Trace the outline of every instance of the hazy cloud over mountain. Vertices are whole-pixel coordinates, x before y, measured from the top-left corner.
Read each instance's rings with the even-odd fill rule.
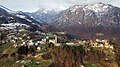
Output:
[[[15,10],[30,11],[34,11],[38,9],[39,8],[59,8],[64,9],[69,7],[70,6],[77,4],[81,5],[86,4],[99,2],[108,3],[116,6],[120,6],[119,0],[0,0],[0,4],[11,9]]]

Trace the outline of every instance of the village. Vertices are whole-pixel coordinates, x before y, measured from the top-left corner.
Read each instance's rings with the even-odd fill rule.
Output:
[[[103,39],[96,39],[92,40],[92,39],[83,40],[73,39],[71,40],[66,37],[66,33],[64,32],[45,33],[44,33],[40,31],[31,32],[24,29],[19,29],[21,30],[17,30],[7,31],[0,34],[2,35],[0,35],[2,39],[1,40],[1,51],[0,60],[4,59],[8,60],[7,59],[12,57],[13,62],[12,66],[14,67],[19,64],[20,65],[22,65],[24,67],[24,65],[28,65],[29,67],[29,64],[34,63],[38,65],[38,66],[45,63],[49,63],[47,64],[49,65],[55,61],[53,56],[52,57],[50,53],[52,47],[52,49],[53,51],[57,49],[55,48],[64,47],[65,45],[70,46],[74,46],[76,47],[83,46],[83,48],[87,54],[88,53],[92,51],[90,50],[102,51],[108,56],[102,58],[107,61],[108,60],[113,59],[108,57],[110,56],[107,55],[112,55],[109,57],[114,57],[115,55],[114,49],[114,45],[111,44],[110,41]],[[53,46],[51,47],[51,44],[54,45],[54,49]],[[114,60],[116,59],[112,60],[112,61],[116,61]]]
[[[90,39],[86,40],[76,40],[78,39],[69,40],[65,39],[66,37],[66,33],[64,32],[57,32],[53,34],[54,33],[43,33],[39,31],[37,31],[34,33],[30,33],[27,31],[23,29],[18,31],[20,32],[18,33],[17,34],[15,30],[15,32],[11,32],[8,34],[6,36],[5,41],[4,38],[1,42],[1,45],[6,43],[9,42],[14,44],[12,45],[15,49],[16,48],[19,46],[27,46],[25,45],[31,46],[36,45],[36,46],[40,45],[44,45],[50,43],[52,43],[56,46],[62,46],[63,44],[70,45],[68,46],[74,45],[78,46],[80,45],[89,46],[85,44],[89,44],[90,47],[102,48],[111,49],[113,50],[114,49],[113,45],[109,43],[110,41],[104,39],[100,39],[88,40]],[[2,38],[2,33],[1,36]],[[39,46],[38,48],[40,48]]]

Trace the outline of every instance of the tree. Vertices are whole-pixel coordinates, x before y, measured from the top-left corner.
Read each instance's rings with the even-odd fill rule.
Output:
[[[35,45],[34,44],[33,46],[31,46],[29,51],[34,57],[36,49]]]
[[[18,54],[23,54],[27,55],[29,50],[28,47],[29,46],[20,46],[22,47],[18,48],[18,52],[17,50]]]
[[[81,59],[81,63],[84,64],[83,61],[83,57],[85,54],[85,48],[82,46],[80,46],[81,50],[80,48],[80,54],[81,58],[80,56]]]

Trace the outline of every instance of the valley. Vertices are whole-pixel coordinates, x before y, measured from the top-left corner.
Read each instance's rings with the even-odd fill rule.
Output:
[[[64,9],[51,10],[53,9],[38,9],[38,10],[34,12],[14,11],[8,8],[1,5],[0,6],[0,67],[119,67],[120,65],[120,33],[120,8],[116,6],[110,5],[112,4],[107,4],[99,2],[99,3],[84,5],[76,5],[70,6],[70,7],[63,10]]]

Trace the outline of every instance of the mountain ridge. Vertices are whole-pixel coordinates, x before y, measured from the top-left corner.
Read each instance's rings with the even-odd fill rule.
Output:
[[[3,26],[6,30],[6,28],[10,29],[8,28],[13,29],[17,26],[23,26],[32,30],[41,30],[41,26],[42,24],[38,22],[23,12],[21,11],[16,11],[18,12],[14,11],[10,10],[10,9],[0,5],[0,25],[3,30]]]
[[[64,10],[62,9],[58,9],[60,8],[54,9],[48,9],[43,8],[39,9],[37,11],[33,12],[29,13],[31,12],[26,12],[26,14],[27,14],[33,18],[38,21],[42,21],[41,20],[45,23],[47,23],[52,19],[58,14],[62,11]]]
[[[80,5],[76,5],[72,6],[58,14],[58,16],[54,17],[55,18],[48,22],[50,23],[48,24],[52,25],[62,31],[65,31],[72,34],[76,35],[81,38],[99,38],[99,37],[104,39],[105,38],[110,38],[111,36],[111,39],[116,38],[118,38],[120,31],[120,8],[119,8],[115,6],[109,5],[111,4],[98,3],[96,4],[82,6]],[[101,34],[100,33],[104,35],[98,35],[96,34]]]

